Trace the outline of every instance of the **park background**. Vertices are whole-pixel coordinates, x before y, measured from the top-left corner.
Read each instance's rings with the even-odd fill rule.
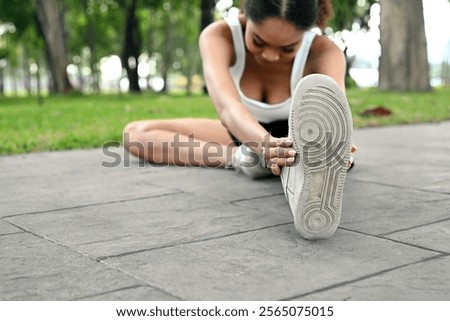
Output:
[[[211,102],[205,93],[197,39],[201,30],[213,21],[229,15],[238,14],[241,1],[223,0],[196,0],[192,1],[160,0],[85,0],[75,1],[53,0],[0,0],[0,146],[0,155],[40,151],[95,147],[120,143],[122,128],[130,121],[140,119],[187,117],[217,118]],[[446,0],[333,0],[334,16],[327,29],[320,31],[334,40],[346,54],[348,63],[348,96],[352,109],[355,127],[359,127],[441,121],[450,119],[450,20],[450,2]],[[382,117],[373,110],[382,110]]]
[[[113,300],[119,309],[134,306],[116,301],[168,301],[223,300],[280,301],[303,306],[304,301],[334,301],[338,320],[351,320],[335,301],[381,301],[389,306],[344,305],[359,316],[366,311],[365,320],[402,320],[412,315],[417,319],[448,320],[450,277],[450,95],[448,79],[449,0],[425,0],[335,1],[335,17],[326,33],[340,44],[348,45],[349,72],[347,93],[354,121],[353,141],[358,148],[354,167],[347,177],[339,229],[332,238],[316,242],[304,241],[296,231],[279,179],[253,180],[229,170],[169,166],[149,164],[129,156],[120,145],[124,124],[137,119],[188,117],[218,118],[209,97],[204,92],[197,42],[200,29],[229,11],[230,2],[203,1],[109,0],[0,0],[1,95],[0,100],[0,196],[0,314],[3,320],[49,320],[94,319],[92,313],[83,319],[84,305],[38,302],[29,306],[25,301]],[[115,307],[101,309],[94,320],[111,319]],[[379,85],[363,84],[354,72],[370,71],[362,80],[376,79]],[[155,306],[144,302],[135,307],[143,308]],[[383,110],[389,113],[374,113],[370,110]]]

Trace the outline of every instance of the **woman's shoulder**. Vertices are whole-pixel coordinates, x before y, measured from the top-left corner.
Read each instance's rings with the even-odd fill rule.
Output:
[[[199,40],[200,48],[203,58],[207,55],[220,56],[227,59],[230,65],[231,65],[234,60],[234,54],[233,39],[231,30],[227,22],[223,20],[219,20],[212,23],[208,26],[201,32]]]
[[[345,73],[346,63],[345,57],[343,51],[337,46],[335,42],[326,36],[320,35],[316,36],[311,47],[306,66],[305,67],[305,74],[318,73],[322,73],[333,77],[337,82],[343,86],[343,81]]]
[[[313,49],[321,51],[336,50],[336,49],[340,50],[339,48],[334,41],[327,36],[325,35],[315,35],[314,40],[312,48]]]
[[[326,59],[336,59],[340,60],[343,56],[343,51],[337,46],[335,42],[328,37],[323,35],[317,35],[314,39],[310,49],[310,56],[312,60],[319,59],[317,60]]]
[[[200,37],[202,37],[206,36],[207,38],[211,37],[216,38],[226,38],[226,39],[231,41],[232,40],[232,36],[230,26],[225,19],[221,19],[212,23],[209,25],[201,32]],[[237,21],[242,27],[244,30],[246,23],[247,19],[244,15],[240,15],[237,17]]]

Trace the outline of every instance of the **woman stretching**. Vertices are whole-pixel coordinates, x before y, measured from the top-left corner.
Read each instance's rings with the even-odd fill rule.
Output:
[[[302,236],[308,239],[322,239],[332,236],[339,224],[343,190],[347,170],[351,166],[350,151],[357,149],[351,146],[352,125],[351,114],[344,92],[345,60],[343,53],[332,41],[311,31],[311,27],[317,26],[323,29],[331,13],[330,0],[245,0],[244,14],[213,23],[202,32],[199,41],[205,79],[209,94],[218,113],[219,120],[198,119],[146,120],[129,123],[124,130],[124,146],[133,154],[151,162],[187,166],[229,167],[254,178],[270,175],[281,176],[284,191],[293,214],[296,228]]]

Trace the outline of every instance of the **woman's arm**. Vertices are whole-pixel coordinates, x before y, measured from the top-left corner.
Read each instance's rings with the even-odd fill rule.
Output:
[[[326,74],[335,80],[345,93],[345,83],[346,63],[344,54],[338,46],[325,36],[317,36],[314,41],[310,51],[309,57],[305,69],[305,75],[315,73]]]
[[[229,69],[236,61],[231,32],[225,21],[219,21],[210,25],[201,33],[199,42],[200,48],[200,53],[202,58],[204,75],[209,94],[213,102],[222,123],[230,132],[242,142],[246,142],[255,147],[263,142],[268,133],[257,121],[254,117],[241,102],[239,95],[231,76]]]
[[[213,102],[222,123],[234,136],[259,153],[263,153],[267,164],[275,175],[280,175],[281,167],[294,164],[293,153],[292,142],[284,138],[274,138],[259,124],[255,118],[242,103],[240,99],[239,94],[231,76],[229,69],[236,61],[231,32],[225,21],[220,21],[212,24],[205,29],[200,36],[199,42],[201,55],[203,63],[203,70],[205,79],[209,94]]]

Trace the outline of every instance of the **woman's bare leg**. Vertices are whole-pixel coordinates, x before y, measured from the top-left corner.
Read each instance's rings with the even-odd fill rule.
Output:
[[[224,126],[217,120],[201,119],[176,119],[172,120],[148,120],[132,122],[125,127],[124,132],[124,146],[129,152],[150,162],[165,164],[217,167],[224,167],[231,162],[232,152],[235,147],[230,136]]]

